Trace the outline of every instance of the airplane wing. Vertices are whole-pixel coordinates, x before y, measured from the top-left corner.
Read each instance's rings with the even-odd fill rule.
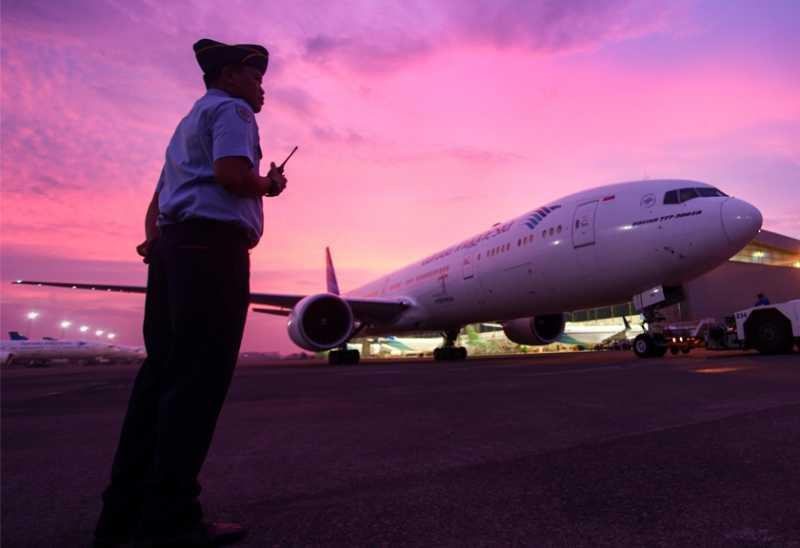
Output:
[[[111,285],[105,284],[90,284],[40,281],[18,280],[12,284],[23,285],[50,286],[55,287],[102,291],[114,292],[135,293],[146,293],[146,287],[142,286]]]
[[[373,324],[383,324],[392,320],[410,305],[407,301],[400,299],[362,298],[349,298],[344,296],[340,297],[349,304],[357,321]],[[279,294],[251,293],[250,298],[251,303],[270,306],[276,308],[267,308],[259,307],[252,309],[256,312],[284,316],[289,314],[291,308],[306,296],[304,295],[291,295]]]
[[[380,324],[391,321],[411,304],[401,299],[370,299],[342,297],[350,306],[356,319],[361,322],[372,324]],[[254,304],[271,306],[276,308],[254,308],[255,312],[286,316],[295,305],[307,295],[256,293],[250,293],[250,302]],[[22,280],[16,280],[14,284],[58,287],[111,292],[138,293],[142,294],[146,293],[146,286],[137,286],[57,282]]]

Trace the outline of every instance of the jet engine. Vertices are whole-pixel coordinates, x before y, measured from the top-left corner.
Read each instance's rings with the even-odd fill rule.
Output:
[[[551,314],[518,319],[507,322],[503,324],[504,333],[508,339],[518,344],[533,345],[545,345],[550,343],[557,339],[563,332],[565,325],[564,314]]]
[[[288,326],[288,334],[292,341],[300,347],[310,351],[321,351],[335,348],[345,343],[349,338],[353,330],[354,320],[352,311],[348,303],[337,295],[324,293],[305,297],[296,304],[289,317]]]

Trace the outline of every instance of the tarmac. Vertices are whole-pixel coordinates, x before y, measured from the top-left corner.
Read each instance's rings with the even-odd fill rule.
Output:
[[[800,547],[800,357],[701,352],[641,361],[626,351],[526,356],[439,364],[429,360],[364,362],[357,366],[328,366],[317,361],[239,366],[202,477],[202,501],[210,518],[241,522],[251,530],[241,547],[300,546],[761,547]],[[88,547],[136,367],[122,365],[2,370],[2,547]]]

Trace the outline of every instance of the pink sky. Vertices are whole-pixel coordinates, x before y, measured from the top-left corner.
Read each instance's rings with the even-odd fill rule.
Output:
[[[100,295],[8,286],[16,278],[144,284],[145,268],[134,253],[168,140],[177,123],[204,90],[190,45],[199,38],[264,43],[272,54],[265,82],[269,101],[258,118],[266,159],[281,160],[296,143],[301,147],[287,168],[288,192],[265,203],[265,236],[252,255],[254,292],[315,292],[324,288],[323,248],[331,245],[342,289],[350,288],[549,200],[580,189],[635,178],[681,177],[705,181],[757,205],[765,216],[765,227],[800,239],[800,42],[794,26],[800,17],[798,2],[664,2],[659,9],[648,3],[616,0],[539,2],[517,0],[412,2],[213,2],[185,1],[164,3],[14,0],[2,3],[2,227],[2,331],[27,328],[23,313],[34,308],[42,313],[34,335],[58,335],[57,322],[65,318],[116,331],[122,344],[140,344],[142,297]],[[250,314],[243,349],[294,351],[282,319]]]

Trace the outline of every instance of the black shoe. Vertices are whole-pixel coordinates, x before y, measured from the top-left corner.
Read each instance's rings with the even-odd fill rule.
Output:
[[[122,535],[120,536],[115,536],[95,537],[91,548],[123,548],[128,546],[131,541],[130,535]]]
[[[163,535],[156,535],[139,539],[133,544],[134,548],[207,548],[227,545],[235,543],[243,539],[248,532],[243,526],[233,523],[211,522],[202,522],[189,529]]]

